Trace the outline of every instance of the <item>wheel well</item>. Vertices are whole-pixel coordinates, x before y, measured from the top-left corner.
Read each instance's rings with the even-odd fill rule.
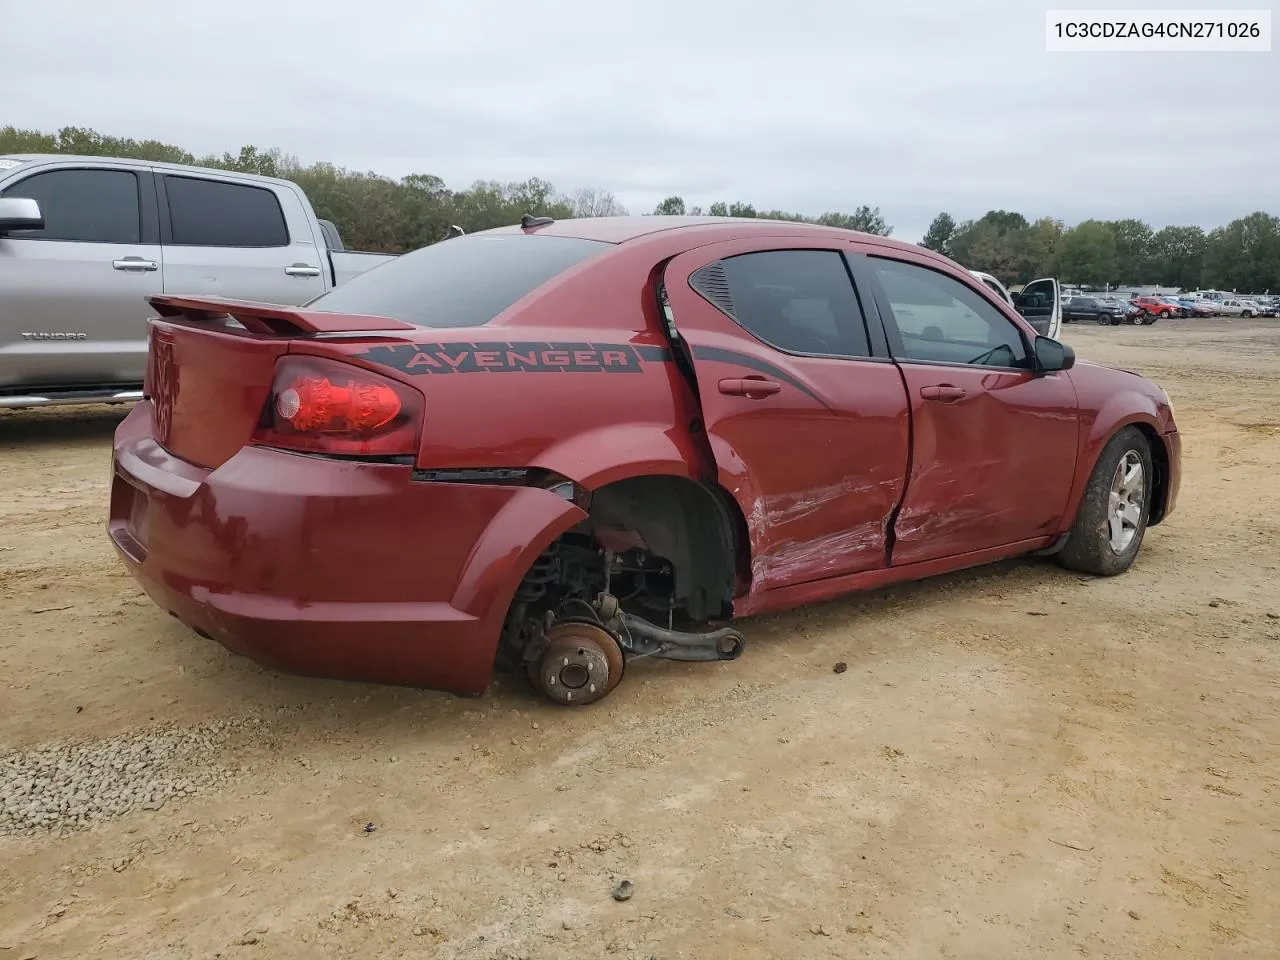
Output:
[[[525,572],[505,617],[498,656],[502,662],[520,662],[527,651],[537,646],[544,628],[559,616],[581,616],[604,593],[639,614],[673,623],[675,619],[701,621],[730,617],[736,589],[750,577],[749,539],[746,523],[735,501],[721,489],[676,476],[647,475],[617,481],[593,491],[580,502],[589,516],[551,543]]]
[[[1149,512],[1148,526],[1155,526],[1162,521],[1166,513],[1169,484],[1169,471],[1168,452],[1163,441],[1155,429],[1147,423],[1133,424],[1148,441],[1152,460],[1154,476],[1151,502]]]
[[[592,492],[588,521],[582,524],[605,549],[618,552],[637,547],[672,564],[672,599],[691,619],[700,620],[729,616],[739,576],[750,567],[746,524],[736,503],[718,490],[685,478],[673,476],[641,476],[615,482]]]

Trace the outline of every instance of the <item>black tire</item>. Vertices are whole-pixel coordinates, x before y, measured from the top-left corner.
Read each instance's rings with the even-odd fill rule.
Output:
[[[1104,313],[1100,313],[1097,318],[1097,325],[1114,325],[1116,322],[1112,315]]]
[[[1085,489],[1077,516],[1065,545],[1055,556],[1060,564],[1069,569],[1097,576],[1115,576],[1128,570],[1140,551],[1149,518],[1154,479],[1152,454],[1149,441],[1137,427],[1128,426],[1119,431],[1105,446]],[[1120,464],[1130,453],[1137,454],[1143,469],[1143,485],[1139,519],[1131,539],[1121,551],[1112,546],[1109,511],[1113,480]]]

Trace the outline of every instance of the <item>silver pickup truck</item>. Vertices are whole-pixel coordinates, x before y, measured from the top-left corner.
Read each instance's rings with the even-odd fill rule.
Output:
[[[140,398],[147,353],[148,295],[164,293],[207,295],[292,305],[305,303],[348,279],[393,258],[388,255],[345,251],[334,224],[317,218],[302,188],[286,180],[201,168],[124,159],[54,155],[0,156],[0,409],[63,403],[124,402]]]

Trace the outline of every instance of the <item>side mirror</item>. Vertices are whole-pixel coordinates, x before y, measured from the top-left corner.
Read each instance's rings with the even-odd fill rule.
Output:
[[[1037,373],[1048,373],[1071,369],[1074,365],[1076,357],[1073,349],[1068,345],[1060,341],[1045,336],[1037,336],[1034,345],[1035,368]]]
[[[45,227],[44,219],[36,200],[27,198],[13,197],[0,197],[0,236],[16,230],[39,230]]]

